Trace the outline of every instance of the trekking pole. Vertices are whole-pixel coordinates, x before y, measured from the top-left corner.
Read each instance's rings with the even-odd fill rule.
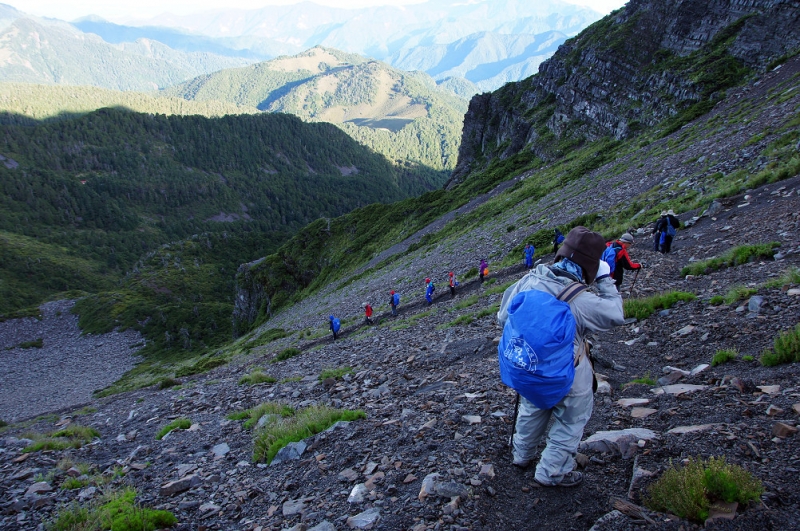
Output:
[[[519,393],[516,393],[516,397],[515,402],[513,419],[512,420],[512,427],[511,434],[508,441],[508,446],[513,448],[513,436],[515,435],[516,427],[516,423],[518,415],[520,401],[520,397]]]
[[[635,285],[639,275],[640,270],[641,272],[641,267],[636,270],[636,271],[633,282],[631,288],[629,292],[629,298],[631,298],[634,292]]]

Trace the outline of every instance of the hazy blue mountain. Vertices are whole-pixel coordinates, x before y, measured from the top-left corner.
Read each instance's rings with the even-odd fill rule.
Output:
[[[456,76],[465,77],[483,90],[495,88],[510,80],[517,80],[535,73],[539,63],[551,55],[558,45],[599,18],[599,14],[587,8],[557,1],[533,2],[526,0],[484,0],[466,3],[455,0],[431,0],[421,4],[402,6],[385,6],[357,9],[344,9],[318,5],[310,2],[248,10],[240,9],[220,9],[183,16],[164,15],[141,21],[129,21],[128,26],[103,25],[103,35],[112,40],[120,40],[124,34],[136,35],[129,29],[134,26],[154,33],[156,27],[166,27],[195,35],[204,35],[240,52],[269,54],[276,43],[302,50],[319,45],[375,58],[405,70],[424,70],[438,80]]]
[[[242,58],[221,56],[205,52],[188,53],[174,50],[157,41],[142,39],[132,43],[112,45],[95,35],[82,33],[63,22],[50,23],[39,19],[15,17],[15,13],[5,8],[0,18],[6,24],[0,31],[0,81],[72,85],[90,85],[121,90],[152,90],[172,85],[202,74],[251,62]]]

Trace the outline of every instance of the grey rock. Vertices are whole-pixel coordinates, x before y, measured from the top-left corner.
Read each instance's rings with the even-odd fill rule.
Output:
[[[760,310],[764,303],[764,299],[762,296],[754,295],[749,299],[748,306],[748,311],[752,313],[759,313]]]
[[[169,482],[161,486],[160,491],[160,496],[171,496],[185,491],[200,485],[202,482],[201,478],[195,475],[189,475],[177,480]]]
[[[302,498],[297,500],[289,500],[285,502],[282,507],[282,513],[284,517],[295,515],[300,513],[306,506],[305,502]]]
[[[306,450],[307,444],[302,441],[294,442],[288,444],[277,453],[271,463],[271,466],[293,460],[298,460]]]
[[[307,531],[337,531],[334,525],[326,520],[324,520],[317,525],[313,527],[308,529]]]
[[[435,483],[435,491],[437,495],[447,498],[452,498],[457,496],[466,499],[469,495],[467,487],[457,482],[452,481]]]
[[[223,442],[214,446],[212,449],[215,459],[220,459],[230,452],[230,448],[227,443]]]
[[[375,524],[377,523],[380,518],[380,510],[377,508],[372,508],[351,517],[348,517],[346,521],[347,525],[351,528],[366,529],[372,529]]]

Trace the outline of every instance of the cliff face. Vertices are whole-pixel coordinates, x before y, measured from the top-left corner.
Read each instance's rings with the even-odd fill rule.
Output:
[[[545,161],[560,155],[559,142],[567,140],[577,142],[610,136],[619,139],[635,135],[638,129],[655,125],[695,106],[695,114],[707,111],[726,89],[743,81],[748,74],[763,72],[772,61],[791,54],[800,48],[800,2],[793,0],[631,0],[625,7],[609,15],[560,47],[554,56],[540,66],[538,74],[520,82],[507,84],[497,91],[474,96],[465,118],[458,164],[445,188],[451,188],[461,182],[472,170],[484,167],[486,162],[496,157],[506,158],[528,148]]]

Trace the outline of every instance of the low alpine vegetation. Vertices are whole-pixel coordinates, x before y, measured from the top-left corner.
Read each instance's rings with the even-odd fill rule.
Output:
[[[756,288],[738,285],[733,287],[729,289],[724,298],[724,302],[729,305],[733,304],[740,300],[747,298],[758,292]]]
[[[43,348],[43,338],[37,338],[36,340],[28,341],[20,343],[19,348],[23,349],[38,348]]]
[[[738,356],[739,352],[735,349],[725,349],[721,350],[718,350],[714,355],[711,362],[711,366],[715,366],[735,360]]]
[[[61,430],[46,435],[36,434],[27,434],[27,437],[34,441],[22,451],[25,452],[33,452],[45,450],[64,450],[70,448],[80,448],[85,444],[92,441],[95,437],[100,437],[100,433],[94,428],[73,424]]]
[[[750,245],[745,245],[732,248],[721,256],[698,262],[685,266],[681,271],[681,276],[692,275],[704,275],[714,271],[728,267],[733,267],[759,259],[765,259],[772,260],[775,253],[775,249],[781,246],[780,241],[760,244]]]
[[[156,436],[156,440],[160,440],[173,430],[180,429],[188,429],[191,425],[190,419],[186,418],[178,418],[173,421],[160,429]]]
[[[295,410],[289,406],[285,404],[273,402],[267,402],[246,410],[229,413],[226,417],[231,420],[245,420],[242,426],[246,429],[250,429],[256,426],[263,417],[268,417],[261,423],[274,422],[281,418],[291,417],[295,414]]]
[[[671,513],[683,518],[702,523],[706,520],[714,503],[719,502],[746,504],[751,501],[757,500],[763,491],[762,482],[738,465],[727,463],[724,457],[712,457],[707,460],[700,458],[690,458],[683,467],[677,468],[671,465],[657,481],[649,487],[648,494],[645,498],[645,505],[653,510]]]
[[[775,366],[781,364],[791,363],[800,361],[800,323],[794,329],[790,329],[776,337],[773,344],[773,348],[765,350],[760,359],[762,366]]]
[[[333,378],[337,380],[341,379],[346,375],[355,373],[354,372],[353,368],[348,366],[338,367],[340,368],[327,369],[323,370],[320,374],[318,378],[319,381],[323,381],[329,378]]]
[[[179,378],[207,372],[216,367],[224,365],[229,361],[226,358],[217,356],[209,356],[201,358],[191,365],[183,367],[175,372],[175,376]]]
[[[135,502],[136,492],[133,488],[127,488],[121,491],[113,491],[103,496],[99,501],[88,506],[82,506],[76,503],[61,508],[54,517],[46,526],[47,531],[93,531],[118,530],[122,531],[131,530],[152,531],[173,526],[177,523],[176,517],[168,511],[144,508]]]
[[[631,299],[625,300],[623,304],[624,314],[626,318],[634,317],[640,320],[645,319],[660,309],[669,309],[675,304],[680,301],[691,301],[695,299],[696,295],[688,292],[674,291],[670,291],[642,299]]]
[[[262,370],[258,369],[251,372],[251,373],[240,378],[239,383],[241,385],[255,385],[263,383],[275,383],[277,379],[265,373]]]
[[[261,428],[256,431],[254,442],[254,451],[253,460],[270,463],[280,449],[292,442],[297,442],[323,431],[340,421],[351,421],[366,418],[365,412],[360,410],[341,410],[322,405],[314,406],[295,412],[293,416],[281,418],[281,422],[268,422]]]
[[[638,384],[653,386],[657,384],[657,381],[651,377],[649,373],[646,373],[644,376],[635,378],[630,381],[627,385]]]
[[[464,309],[477,303],[478,301],[478,295],[473,295],[462,300],[455,304],[455,308],[459,310]]]
[[[172,378],[164,378],[159,382],[158,387],[160,390],[164,390],[173,387],[182,385],[182,382],[180,380]]]
[[[280,361],[284,361],[291,358],[301,354],[300,349],[294,347],[290,347],[285,349],[275,356],[271,361],[271,363],[275,363]]]

